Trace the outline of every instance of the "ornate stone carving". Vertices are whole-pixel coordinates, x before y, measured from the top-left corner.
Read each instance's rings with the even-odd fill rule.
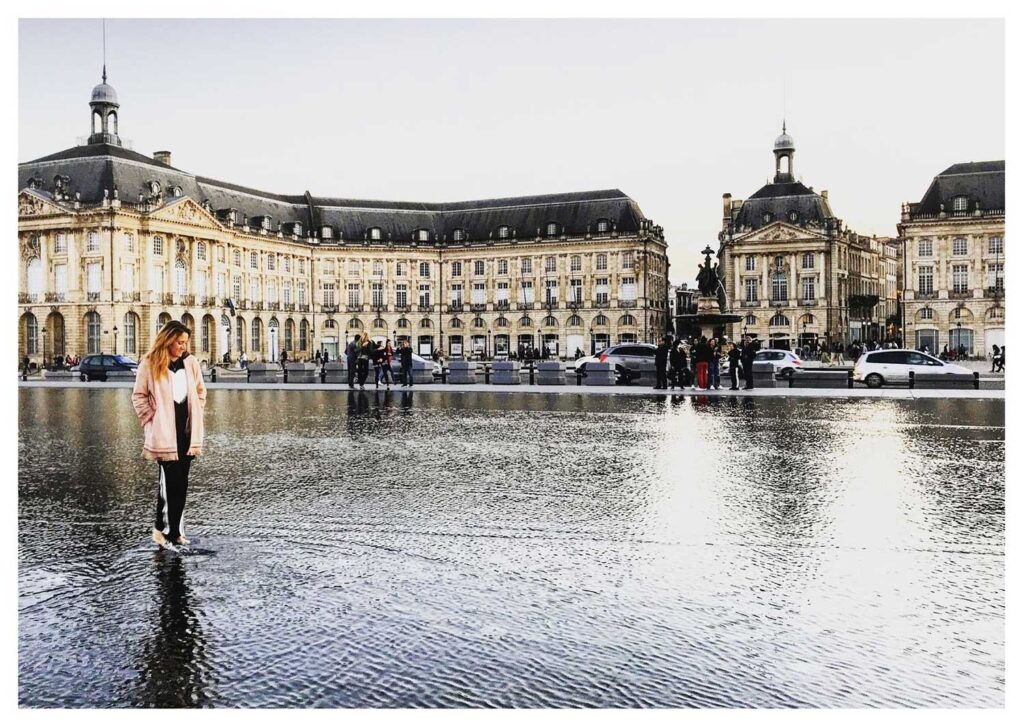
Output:
[[[29,260],[40,255],[40,243],[37,235],[32,235],[29,237],[22,240],[21,249],[21,255],[24,260]]]

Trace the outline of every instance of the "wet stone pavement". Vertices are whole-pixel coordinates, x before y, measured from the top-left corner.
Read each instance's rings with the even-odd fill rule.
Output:
[[[210,391],[207,455],[194,464],[185,524],[195,551],[181,556],[155,551],[148,539],[156,496],[156,466],[140,459],[141,437],[126,389],[20,389],[19,395],[19,701],[22,706],[443,707],[858,707],[867,706],[998,707],[1004,704],[1004,401],[998,400],[740,399],[430,392]]]

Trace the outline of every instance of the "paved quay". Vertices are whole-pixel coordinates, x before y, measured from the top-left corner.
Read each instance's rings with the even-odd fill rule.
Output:
[[[579,395],[668,396],[746,397],[836,399],[866,398],[916,400],[927,399],[1005,399],[1005,389],[924,389],[894,388],[868,389],[863,387],[818,389],[781,387],[734,391],[724,388],[720,390],[679,389],[662,391],[640,386],[618,386],[542,385],[447,384],[419,384],[412,387],[392,386],[391,391],[400,392],[523,393]],[[206,382],[209,390],[236,390],[351,391],[346,384],[256,384],[240,381]],[[131,388],[134,382],[90,382],[30,380],[18,383],[21,388]],[[366,394],[383,393],[388,389],[370,386],[361,390],[357,387],[354,391]]]

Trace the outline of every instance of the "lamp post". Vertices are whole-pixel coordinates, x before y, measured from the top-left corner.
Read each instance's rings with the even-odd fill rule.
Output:
[[[41,332],[43,340],[43,368],[48,368],[47,339],[47,330],[45,325],[41,327]]]
[[[591,351],[591,356],[595,355],[595,345],[594,332],[592,326],[589,330],[590,335]]]
[[[489,359],[491,356],[491,329],[487,329],[487,339],[485,347],[485,359]]]
[[[959,360],[959,352],[962,340],[961,335],[961,329],[962,323],[958,320],[956,324],[957,334],[956,339],[956,343],[954,351],[954,360]]]
[[[114,345],[113,352],[116,357],[117,354],[117,346],[118,328],[115,324],[113,327]]]
[[[535,357],[540,359],[542,352],[541,346],[542,344],[542,333],[539,328],[537,331],[537,343]]]

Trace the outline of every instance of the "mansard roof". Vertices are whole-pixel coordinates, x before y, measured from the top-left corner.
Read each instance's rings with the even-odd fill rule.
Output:
[[[974,162],[953,164],[935,177],[919,203],[910,205],[912,214],[934,215],[944,211],[948,213],[953,211],[953,199],[957,197],[967,197],[967,211],[971,214],[976,208],[982,211],[1005,210],[1005,161]]]
[[[370,228],[380,227],[382,241],[409,242],[417,230],[428,229],[431,238],[453,240],[457,228],[467,240],[498,238],[497,229],[504,224],[513,230],[519,239],[533,238],[539,229],[544,236],[549,222],[559,225],[559,234],[579,235],[596,231],[597,221],[604,219],[620,234],[637,233],[645,217],[635,201],[617,189],[439,203],[368,200],[273,193],[189,173],[123,147],[103,143],[75,147],[19,165],[19,189],[24,189],[35,178],[44,190],[51,188],[55,175],[70,176],[70,194],[78,193],[83,204],[101,202],[105,190],[117,190],[122,202],[136,202],[140,193],[148,196],[149,182],[158,182],[165,193],[173,185],[200,204],[207,202],[212,210],[235,209],[237,223],[268,215],[272,221],[272,229],[285,222],[301,222],[306,230],[319,230],[326,225],[332,227],[332,237],[361,242]]]
[[[813,223],[823,227],[825,221],[835,217],[827,200],[800,182],[774,183],[765,185],[743,202],[735,221],[736,226],[751,229],[757,229],[777,221],[784,221],[796,224]],[[790,221],[790,215],[793,211],[798,215],[795,221]],[[765,213],[770,214],[770,220],[765,220]]]

